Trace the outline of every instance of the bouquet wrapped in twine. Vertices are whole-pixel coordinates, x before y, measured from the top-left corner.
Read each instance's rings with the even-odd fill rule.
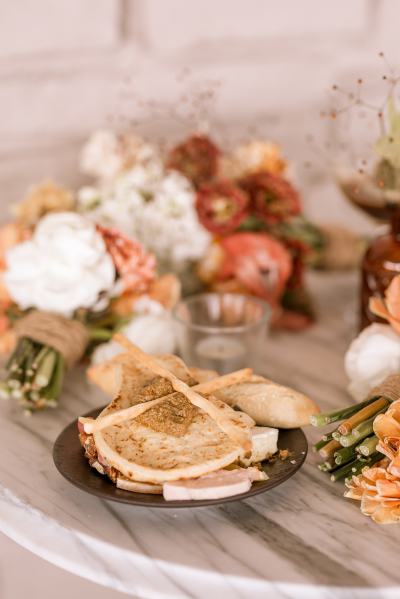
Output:
[[[389,523],[400,522],[400,315],[399,304],[400,292],[400,274],[392,280],[383,298],[371,297],[369,307],[372,312],[387,320],[389,324],[374,324],[367,327],[351,345],[346,356],[346,367],[351,380],[349,389],[358,400],[364,392],[363,401],[333,412],[317,414],[310,419],[313,426],[322,427],[333,424],[335,428],[324,435],[314,447],[322,459],[318,467],[329,474],[332,481],[344,480],[347,490],[344,497],[360,501],[361,511],[378,523]]]
[[[98,226],[85,216],[73,211],[69,193],[49,182],[31,191],[27,199],[17,207],[17,220],[0,230],[1,277],[0,296],[0,352],[9,355],[6,367],[7,375],[0,387],[0,397],[15,399],[29,412],[57,405],[65,373],[85,357],[104,347],[116,331],[121,330],[138,343],[134,332],[144,317],[149,328],[157,312],[156,327],[163,322],[168,326],[170,310],[179,297],[180,288],[176,278],[171,275],[157,277],[155,257],[146,251],[140,243],[114,229]]]

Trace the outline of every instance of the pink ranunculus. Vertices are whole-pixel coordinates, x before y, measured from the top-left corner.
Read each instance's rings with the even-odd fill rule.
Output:
[[[133,291],[141,293],[147,291],[155,277],[156,261],[154,255],[146,252],[142,245],[137,241],[128,237],[115,228],[107,228],[98,226],[98,229],[102,235],[108,251],[112,258],[117,272],[122,283],[122,288],[123,292]]]

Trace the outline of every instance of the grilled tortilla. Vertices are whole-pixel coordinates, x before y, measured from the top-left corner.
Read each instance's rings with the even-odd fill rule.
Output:
[[[168,481],[197,477],[224,467],[234,462],[251,448],[250,428],[255,422],[245,415],[240,415],[225,403],[213,397],[204,397],[190,387],[196,382],[181,360],[172,356],[165,357],[155,360],[148,357],[138,353],[135,359],[121,361],[119,367],[119,379],[120,389],[117,396],[98,418],[99,422],[107,416],[107,425],[111,416],[133,405],[135,416],[102,428],[93,426],[93,445],[101,463],[106,465],[106,473],[113,472],[112,477],[117,480],[127,479],[136,483],[159,484]],[[241,371],[241,377],[248,377],[251,371]]]

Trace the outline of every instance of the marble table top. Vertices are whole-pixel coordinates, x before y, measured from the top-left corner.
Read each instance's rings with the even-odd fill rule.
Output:
[[[343,498],[343,485],[334,485],[315,468],[316,457],[311,453],[301,471],[280,487],[251,499],[213,508],[167,510],[139,508],[103,501],[74,488],[58,474],[51,460],[52,444],[60,430],[79,414],[105,402],[105,398],[85,382],[83,369],[69,376],[59,409],[27,418],[11,402],[0,403],[0,530],[44,559],[81,576],[141,598],[222,597],[330,599],[334,597],[380,599],[400,597],[399,541],[400,526],[379,527],[361,514],[357,504]],[[310,283],[317,302],[320,319],[317,325],[302,334],[277,334],[270,338],[262,362],[264,372],[276,380],[308,393],[326,410],[348,402],[342,355],[355,332],[356,280],[354,274],[312,274]],[[317,436],[316,431],[305,430],[311,443]]]

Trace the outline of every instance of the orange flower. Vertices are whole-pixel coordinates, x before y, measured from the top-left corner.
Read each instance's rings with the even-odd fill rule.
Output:
[[[146,294],[148,298],[159,303],[167,310],[171,310],[180,299],[181,291],[180,281],[175,275],[170,273],[163,276],[155,280],[150,286]],[[113,312],[122,316],[128,316],[134,312],[135,304],[143,295],[142,293],[127,292],[114,300],[111,305]]]
[[[376,297],[369,298],[369,309],[376,315],[388,321],[396,333],[400,334],[400,275],[396,275],[392,280],[385,292],[385,298],[383,299]]]
[[[361,509],[362,513],[370,517],[376,522],[381,524],[394,523],[400,521],[400,482],[399,478],[391,474],[388,470],[389,460],[384,459],[374,467],[370,468],[365,468],[360,475],[351,477],[353,478],[345,483],[349,490],[345,493],[345,497],[361,501]]]
[[[377,416],[374,421],[374,431],[379,440],[377,449],[387,457],[390,461],[388,468],[389,473],[400,478],[400,400],[392,403],[386,412]]]
[[[375,522],[382,523],[400,522],[400,399],[391,404],[386,413],[378,415],[375,419],[373,427],[379,441],[376,449],[386,456],[376,467],[364,469],[360,475],[352,477],[351,481],[346,484],[350,490],[346,492],[345,497],[361,500],[361,511],[372,518]]]

